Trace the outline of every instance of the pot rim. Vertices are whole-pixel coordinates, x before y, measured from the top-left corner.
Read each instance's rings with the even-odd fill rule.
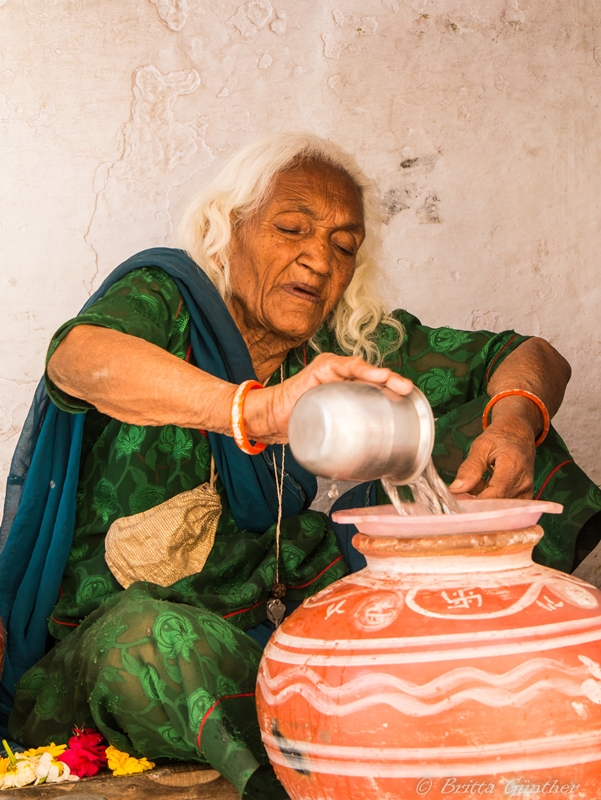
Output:
[[[354,524],[361,533],[376,537],[395,537],[400,538],[453,536],[459,534],[490,533],[523,529],[536,524],[543,513],[556,514],[562,513],[563,505],[547,501],[511,499],[481,499],[466,495],[459,495],[457,499],[462,510],[461,514],[445,515],[418,514],[410,516],[399,516],[391,505],[386,505],[337,511],[331,516],[334,521],[341,524]]]

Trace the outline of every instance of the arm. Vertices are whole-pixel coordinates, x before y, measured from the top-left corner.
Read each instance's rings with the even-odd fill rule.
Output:
[[[79,325],[70,331],[50,358],[47,368],[49,378],[60,389],[70,395],[86,401],[103,413],[130,424],[155,426],[171,424],[181,427],[202,428],[231,436],[230,411],[237,385],[218,379],[143,339],[108,328],[91,325]],[[280,385],[249,393],[245,407],[245,421],[249,438],[270,443],[287,441],[288,420],[296,400],[309,389],[322,383],[350,380],[359,380],[383,384],[400,394],[406,394],[412,389],[412,383],[389,370],[370,366],[361,359],[324,354],[314,359],[305,369]]]
[[[535,404],[526,398],[514,396],[499,400],[493,408],[490,426],[473,442],[467,459],[460,467],[456,479],[450,488],[454,493],[477,491],[482,487],[482,474],[492,467],[494,475],[479,497],[532,497],[535,450],[534,443],[543,426],[542,414]],[[523,343],[503,361],[490,380],[487,391],[490,397],[506,389],[524,389],[536,394],[545,404],[552,418],[561,404],[571,372],[568,362],[547,342],[538,338],[532,338]]]

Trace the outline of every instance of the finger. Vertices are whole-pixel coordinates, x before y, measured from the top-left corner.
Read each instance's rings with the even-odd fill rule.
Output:
[[[403,395],[409,394],[413,387],[413,383],[409,380],[398,375],[388,368],[375,367],[358,357],[346,357],[322,354],[316,358],[310,367],[307,376],[320,383],[325,383],[343,381],[360,381],[385,386],[396,393]]]
[[[455,479],[449,488],[452,493],[471,492],[482,483],[483,476],[489,467],[488,458],[488,450],[477,446],[475,441],[472,445],[468,456],[459,468]]]
[[[403,377],[393,372],[386,382],[386,387],[391,390],[400,395],[405,396],[411,392],[414,387],[413,382],[409,379]]]
[[[483,491],[480,496],[482,498],[515,498],[522,497],[526,498],[532,496],[532,484],[527,475],[523,465],[517,465],[514,459],[497,459],[494,473],[488,485]]]
[[[477,484],[477,485],[470,490],[469,493],[472,496],[480,496],[481,494],[486,488],[488,484],[483,478]]]
[[[385,386],[396,393],[402,395],[407,395],[413,388],[413,383],[408,379],[401,376],[389,369],[376,367],[368,364],[361,359],[341,359],[338,363],[332,364],[332,368],[339,374],[347,378]]]
[[[481,499],[493,499],[500,498],[523,499],[532,499],[533,495],[532,489],[528,490],[513,491],[509,493],[502,493],[497,487],[489,485],[477,496]]]

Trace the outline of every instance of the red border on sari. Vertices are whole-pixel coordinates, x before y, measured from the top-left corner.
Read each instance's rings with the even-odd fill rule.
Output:
[[[206,712],[200,724],[197,739],[197,745],[200,751],[202,750],[201,743],[201,737],[204,726],[208,718],[213,712],[215,709],[223,700],[236,699],[255,696],[255,691],[249,693],[245,693],[223,696],[214,701],[211,707]]]
[[[554,468],[549,474],[543,483],[540,490],[537,494],[534,499],[539,500],[549,482],[552,478],[561,468],[570,463],[574,463],[573,459],[567,459]]]
[[[295,590],[296,589],[301,589],[306,587],[310,585],[320,578],[323,574],[338,562],[344,558],[341,554],[339,557],[338,557],[326,567],[316,576],[311,580],[303,585],[293,586],[288,586],[287,588]]]

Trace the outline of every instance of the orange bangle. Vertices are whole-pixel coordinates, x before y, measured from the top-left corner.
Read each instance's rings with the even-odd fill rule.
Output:
[[[482,425],[483,429],[487,428],[489,424],[488,418],[490,412],[495,404],[500,400],[509,396],[522,396],[534,402],[540,410],[542,414],[544,423],[542,432],[536,440],[534,445],[538,447],[545,439],[548,433],[550,426],[550,417],[546,406],[542,400],[537,396],[529,391],[518,389],[511,389],[500,392],[492,397],[485,408],[482,417]]]
[[[255,455],[260,453],[266,449],[267,445],[262,443],[251,444],[247,436],[243,416],[245,400],[249,390],[265,388],[258,381],[252,380],[248,380],[239,385],[233,399],[231,411],[231,426],[234,439],[238,447],[245,453],[249,455]]]

